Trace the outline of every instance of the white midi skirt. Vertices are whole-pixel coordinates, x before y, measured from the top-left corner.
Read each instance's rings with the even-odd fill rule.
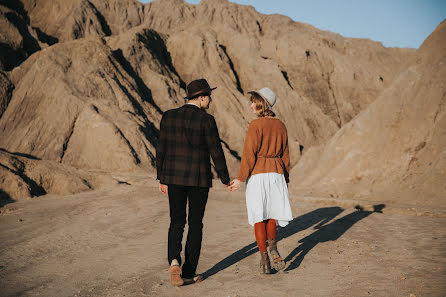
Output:
[[[246,189],[246,203],[247,207],[248,221],[253,227],[255,223],[268,219],[274,219],[278,221],[279,226],[284,227],[293,219],[290,205],[287,185],[283,174],[275,173],[262,173],[260,174],[256,174],[248,178]]]

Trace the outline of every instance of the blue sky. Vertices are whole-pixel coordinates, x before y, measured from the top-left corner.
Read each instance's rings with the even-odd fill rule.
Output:
[[[293,20],[310,24],[319,29],[331,31],[349,37],[367,38],[382,42],[385,47],[403,47],[418,48],[429,35],[446,17],[446,0],[316,0],[232,0],[231,2],[254,6],[257,11],[264,14],[271,14],[276,13],[289,16]],[[192,4],[198,4],[200,0],[186,0]],[[146,3],[151,1],[143,0],[141,2]]]

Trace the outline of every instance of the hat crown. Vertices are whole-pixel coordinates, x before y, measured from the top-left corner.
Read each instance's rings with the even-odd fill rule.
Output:
[[[270,108],[272,108],[276,102],[276,98],[277,99],[275,94],[272,90],[267,87],[265,87],[257,91],[265,100]]]
[[[189,83],[186,88],[187,96],[186,98],[190,99],[199,95],[209,93],[216,88],[211,88],[208,83],[206,79],[198,79]]]

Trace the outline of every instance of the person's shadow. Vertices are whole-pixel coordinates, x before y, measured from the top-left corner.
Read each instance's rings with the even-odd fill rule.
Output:
[[[303,215],[295,218],[284,228],[279,228],[277,236],[277,241],[289,237],[314,225],[317,225],[313,228],[321,228],[325,224],[341,213],[343,209],[339,207],[327,207],[325,208],[320,208]],[[255,241],[254,242],[243,247],[220,261],[202,274],[204,279],[205,279],[229,267],[255,253],[259,250]]]
[[[358,211],[353,212],[325,226],[317,227],[319,230],[298,241],[302,244],[298,246],[284,259],[287,264],[292,261],[284,271],[289,271],[295,269],[300,266],[306,254],[320,242],[334,241],[341,237],[344,233],[356,223],[375,212],[381,213],[385,205],[382,204],[378,205],[374,205],[374,211],[365,211],[359,206],[356,207]]]

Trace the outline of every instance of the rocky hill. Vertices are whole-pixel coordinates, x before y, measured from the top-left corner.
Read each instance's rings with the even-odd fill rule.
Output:
[[[42,0],[0,0],[0,147],[7,153],[6,158],[29,156],[39,161],[53,162],[81,170],[105,173],[127,171],[154,172],[154,157],[160,119],[163,111],[184,104],[185,84],[194,79],[205,76],[212,86],[217,86],[210,111],[216,118],[232,175],[237,173],[246,128],[252,118],[247,101],[247,92],[269,85],[278,96],[277,114],[288,126],[293,166],[300,157],[300,146],[304,147],[304,156],[313,147],[325,143],[341,129],[350,125],[351,120],[378,98],[383,96],[417,60],[419,54],[413,49],[385,48],[379,43],[368,40],[346,38],[279,15],[262,15],[252,7],[219,0],[205,0],[194,6],[181,0],[160,0],[145,4],[132,0],[68,0],[64,1]],[[20,197],[10,190],[10,197]],[[12,173],[13,168],[3,165]]]
[[[377,100],[341,129],[324,145],[311,148],[292,171],[292,179],[296,181],[293,186],[308,194],[337,197],[360,197],[368,199],[391,201],[403,205],[412,205],[436,207],[445,207],[446,189],[446,23],[444,20],[433,33],[429,36],[418,50],[409,67],[401,73]]]

